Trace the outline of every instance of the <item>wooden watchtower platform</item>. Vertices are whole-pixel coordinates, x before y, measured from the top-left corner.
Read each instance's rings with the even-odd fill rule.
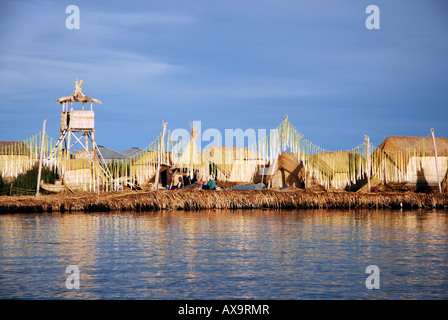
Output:
[[[104,166],[101,166],[106,176],[110,177],[109,171],[105,165],[105,162],[97,145],[95,139],[95,115],[93,109],[93,103],[102,104],[102,101],[86,96],[82,92],[83,81],[76,80],[75,85],[75,90],[72,95],[59,98],[54,102],[62,104],[60,131],[60,135],[58,140],[50,154],[47,160],[49,163],[53,162],[58,152],[62,153],[64,148],[66,159],[70,159],[70,150],[77,142],[82,146],[86,154],[86,158],[92,162],[98,157],[99,162]],[[81,110],[74,109],[74,103],[82,103]],[[90,108],[86,111],[86,104],[90,103]],[[74,140],[72,143],[72,137]]]

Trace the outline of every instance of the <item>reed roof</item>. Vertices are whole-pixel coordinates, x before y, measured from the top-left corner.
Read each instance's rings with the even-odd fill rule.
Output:
[[[143,154],[135,163],[135,165],[142,165],[157,164],[158,160],[158,152],[154,151],[148,151]],[[164,152],[160,155],[162,156],[161,161],[161,165],[172,166],[175,161],[175,157],[173,153],[171,152]]]
[[[102,104],[102,102],[101,101],[87,96],[82,93],[81,89],[83,85],[83,81],[78,82],[78,80],[76,80],[75,85],[75,90],[73,94],[69,96],[62,97],[56,100],[55,102],[59,103],[72,102],[92,102],[100,104]]]
[[[333,151],[331,152],[326,152],[314,154],[309,157],[309,164],[320,170],[321,172],[334,173],[342,173],[350,171],[350,164],[358,163],[364,159],[359,153],[351,151]],[[295,153],[283,152],[277,158],[271,165],[267,175],[273,175],[278,170],[282,169],[290,172],[294,172],[302,166],[302,162]]]
[[[0,155],[27,155],[29,154],[29,150],[26,144],[22,141],[0,141]]]
[[[310,162],[316,167],[323,172],[345,173],[349,172],[350,168],[350,164],[358,164],[362,161],[364,161],[364,157],[357,152],[349,151],[331,151],[329,152],[324,152],[315,154],[310,157]]]
[[[424,150],[425,156],[435,156],[435,151],[433,142],[432,137],[418,137],[396,136],[389,136],[383,141],[377,149],[377,151],[382,151],[387,153],[391,153],[399,151],[404,151],[413,149]],[[436,144],[438,156],[448,156],[448,138],[435,137]]]
[[[251,150],[246,147],[240,147],[218,146],[211,146],[210,148],[203,152],[203,159],[205,159],[216,164],[232,164],[238,160],[264,160],[264,158],[255,152]]]
[[[296,171],[300,169],[302,165],[298,158],[296,154],[288,152],[283,152],[271,163],[266,172],[266,175],[272,176],[273,175],[278,171],[280,170],[284,170],[291,173]]]
[[[279,156],[278,160],[278,164],[279,168],[281,168],[289,172],[293,172],[298,169],[301,165],[301,163],[298,158],[296,154],[288,152],[284,152]]]
[[[81,93],[82,94],[73,94],[70,96],[62,97],[56,100],[55,102],[59,103],[70,102],[92,102],[100,104],[102,104],[102,102],[100,100],[88,97]]]

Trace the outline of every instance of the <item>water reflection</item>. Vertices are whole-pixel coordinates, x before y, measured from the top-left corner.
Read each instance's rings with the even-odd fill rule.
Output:
[[[416,211],[406,212],[382,210],[343,211],[337,210],[295,211],[234,211],[217,210],[196,212],[168,211],[144,213],[126,213],[14,214],[0,216],[0,298],[47,299],[67,298],[72,299],[329,299],[425,299],[446,299],[448,290],[448,237],[448,216],[446,211]],[[372,264],[379,265],[381,272],[381,290],[365,289],[365,268]],[[76,264],[81,272],[81,290],[67,290],[65,267]]]

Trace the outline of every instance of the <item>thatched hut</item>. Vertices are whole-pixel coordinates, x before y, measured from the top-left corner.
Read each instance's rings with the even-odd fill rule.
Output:
[[[383,184],[394,182],[397,183],[405,183],[410,187],[438,187],[438,181],[442,182],[446,178],[448,167],[448,138],[435,138],[439,173],[437,176],[436,157],[434,143],[431,137],[418,137],[390,136],[383,141],[375,151],[372,157],[374,168],[374,173]]]
[[[38,161],[37,157],[31,157],[29,148],[27,146],[24,142],[14,141],[0,141],[0,174],[3,178],[7,179],[11,179],[16,177],[20,174],[25,172],[34,166],[34,164]]]
[[[307,176],[311,176],[313,180],[326,187],[347,190],[358,189],[365,183],[366,175],[366,160],[360,153],[351,151],[333,151],[318,153],[310,156],[307,162]],[[308,182],[306,186],[311,186]]]
[[[335,151],[318,153],[301,158],[295,153],[283,152],[275,159],[269,167],[266,173],[266,182],[275,188],[281,188],[285,187],[292,188],[307,188],[318,187],[342,189],[350,189],[359,188],[363,181],[362,168],[365,161],[363,157],[358,153],[349,151]]]
[[[203,152],[202,157],[203,167],[207,168],[209,173],[213,175],[217,180],[235,182],[254,182],[254,180],[261,167],[266,166],[266,160],[261,156],[249,148],[243,147],[213,146]]]
[[[131,174],[137,181],[141,185],[150,183],[154,183],[155,178],[158,166],[159,157],[158,152],[154,151],[143,152],[138,158],[138,160],[131,164]],[[170,182],[172,177],[172,172],[168,169],[171,169],[175,161],[174,153],[170,152],[162,152],[160,157],[161,161],[160,166],[159,183],[164,187]]]
[[[265,173],[264,181],[263,182],[274,188],[282,188],[286,187],[291,188],[301,188],[305,187],[305,172],[303,164],[299,159],[296,154],[287,152],[283,152],[270,164]]]
[[[90,162],[89,160],[80,158],[82,159],[77,159],[61,160],[58,165],[58,173],[62,180],[63,184],[72,191],[94,191],[98,188],[103,187],[106,181],[106,177],[98,161]]]
[[[168,175],[168,181],[173,183],[177,182],[178,177],[183,177],[184,181],[187,180],[190,182],[193,182],[197,180],[203,180],[207,179],[208,175],[208,169],[203,164],[201,153],[197,145],[196,140],[199,136],[199,132],[192,125],[190,135],[190,139],[183,149],[176,153],[172,152],[171,154],[173,162]]]

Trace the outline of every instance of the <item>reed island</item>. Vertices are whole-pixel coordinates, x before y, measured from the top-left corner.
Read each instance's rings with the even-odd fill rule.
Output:
[[[405,209],[420,208],[447,208],[448,138],[437,137],[431,128],[431,137],[389,136],[376,148],[366,134],[362,143],[350,150],[330,151],[316,145],[304,137],[285,116],[284,120],[268,134],[245,146],[212,145],[203,151],[197,141],[201,134],[193,125],[187,133],[187,139],[170,132],[167,122],[162,122],[161,133],[144,149],[132,147],[120,152],[97,144],[96,139],[94,104],[103,104],[100,100],[88,97],[82,93],[83,81],[76,80],[73,94],[55,100],[62,107],[59,137],[53,140],[45,131],[46,119],[40,133],[23,141],[0,141],[0,213],[36,212],[180,210],[223,209],[321,209],[342,208],[352,209],[381,208]]]

